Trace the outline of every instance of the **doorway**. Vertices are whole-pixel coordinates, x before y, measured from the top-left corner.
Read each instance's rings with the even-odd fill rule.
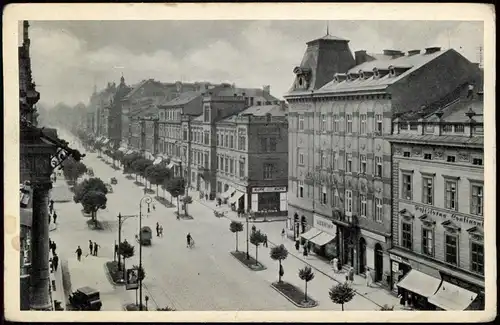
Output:
[[[375,253],[375,278],[375,282],[379,282],[382,281],[383,271],[383,251],[381,246],[378,242],[375,246],[374,255]]]
[[[359,273],[361,274],[365,273],[366,265],[366,242],[364,238],[362,237],[360,238],[359,247]]]

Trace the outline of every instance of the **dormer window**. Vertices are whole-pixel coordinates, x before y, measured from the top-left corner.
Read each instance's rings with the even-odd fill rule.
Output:
[[[396,72],[395,68],[391,66],[389,69],[389,73],[391,77],[392,77],[396,76]]]
[[[400,75],[410,69],[412,68],[408,66],[389,66],[389,73],[391,77],[399,76]]]
[[[297,83],[296,88],[301,89],[306,89],[309,87],[309,83],[311,72],[310,68],[296,67],[293,71],[295,75],[296,73]]]
[[[355,80],[359,78],[359,74],[357,73],[349,73],[348,78],[349,81],[351,81]]]
[[[335,73],[334,78],[335,82],[341,82],[346,80],[347,79],[347,75],[344,73]]]

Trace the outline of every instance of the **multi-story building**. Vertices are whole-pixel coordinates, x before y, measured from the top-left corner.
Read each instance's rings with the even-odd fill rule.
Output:
[[[144,143],[142,147],[145,157],[153,161],[159,153],[158,148],[158,139],[159,141],[158,132],[158,109],[153,110],[149,110],[144,114],[141,115],[141,125],[143,128],[142,133],[144,137]]]
[[[467,60],[453,49],[443,50],[437,47],[428,48],[423,52],[413,49],[406,54],[396,50],[384,50],[384,54],[369,54],[364,51],[358,51],[352,56],[347,40],[328,35],[319,39],[309,42],[301,64],[294,69],[295,80],[290,91],[285,97],[290,104],[289,123],[289,210],[291,214],[290,227],[294,233],[294,239],[299,236],[313,244],[314,251],[329,258],[338,257],[341,264],[351,266],[360,273],[370,270],[376,282],[389,287],[390,279],[390,266],[388,250],[391,246],[391,147],[386,138],[391,134],[391,121],[394,113],[399,113],[434,102],[470,80],[478,71],[478,67]]]
[[[288,164],[288,132],[287,109],[284,102],[277,105],[252,106],[239,113],[226,118],[216,123],[216,179],[215,183],[217,196],[233,205],[235,210],[246,211],[252,211],[256,217],[263,216],[287,216]],[[205,189],[209,189],[210,185],[205,182]]]
[[[484,308],[484,166],[483,106],[482,92],[477,94],[470,92],[468,98],[464,96],[446,105],[435,105],[398,116],[393,123],[393,134],[387,137],[392,144],[393,159],[392,164],[393,199],[392,227],[393,247],[390,251],[393,290],[402,289],[414,296],[413,305],[422,309],[457,310]]]
[[[125,78],[122,76],[120,80],[120,84],[118,85],[114,94],[113,98],[109,112],[108,119],[108,137],[114,144],[115,149],[119,147],[122,143],[122,103],[122,99],[131,91],[131,87],[127,86],[125,82]]]

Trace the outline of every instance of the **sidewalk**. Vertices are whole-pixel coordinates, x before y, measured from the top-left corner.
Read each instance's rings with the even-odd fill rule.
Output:
[[[261,223],[256,227],[268,235],[268,242],[270,247],[282,244],[286,247],[289,253],[289,258],[292,257],[312,267],[315,271],[320,273],[338,283],[345,283],[345,273],[334,273],[329,264],[312,253],[306,259],[302,254],[302,246],[298,252],[295,247],[295,243],[291,240],[281,238],[281,231],[284,227],[284,222],[282,219],[281,222],[271,222]],[[355,275],[353,287],[359,295],[380,307],[386,304],[390,306],[394,306],[394,310],[404,310],[399,303],[399,299],[384,289],[373,283],[370,288],[366,284],[366,279],[358,275]],[[245,222],[245,218],[238,218],[237,213],[231,210],[228,206],[217,207],[214,201],[199,200],[197,191],[189,191],[192,193],[193,201],[198,203],[213,210],[220,211],[225,211],[225,217],[230,220]],[[262,256],[267,253],[262,252],[258,254]]]

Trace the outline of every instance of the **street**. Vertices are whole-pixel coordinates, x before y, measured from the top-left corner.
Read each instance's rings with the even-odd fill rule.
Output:
[[[269,257],[269,248],[259,247],[259,259],[268,269],[258,272],[250,271],[228,253],[235,249],[235,235],[229,231],[229,220],[225,218],[216,218],[211,210],[195,200],[187,208],[194,220],[177,220],[174,214],[176,208],[168,209],[156,201],[148,214],[146,203],[142,207],[142,225],[152,227],[153,239],[151,247],[143,246],[143,265],[146,275],[143,285],[143,296],[149,296],[150,308],[172,307],[178,310],[196,310],[200,311],[217,310],[300,310],[269,286],[278,278],[278,263]],[[88,153],[83,162],[94,170],[95,176],[108,183],[111,177],[116,177],[118,184],[113,187],[113,193],[108,194],[107,209],[98,211],[97,218],[104,226],[104,230],[93,230],[86,225],[87,218],[81,214],[81,205],[73,202],[59,203],[55,206],[58,216],[58,230],[51,232],[51,238],[58,243],[59,254],[66,258],[76,260],[75,251],[78,245],[87,253],[89,239],[100,244],[99,257],[84,257],[81,263],[87,263],[87,259],[102,260],[102,267],[96,267],[95,272],[103,272],[105,262],[113,259],[113,249],[117,236],[118,222],[117,215],[139,215],[139,200],[143,197],[143,188],[126,179],[121,170],[116,171],[99,159],[96,153]],[[308,285],[308,294],[320,303],[314,310],[341,310],[341,306],[332,303],[327,292],[336,282],[316,271],[315,278]],[[126,239],[135,246],[135,256],[126,261],[127,268],[139,264],[139,247],[135,239],[138,228],[138,218],[129,218],[122,225],[122,241]],[[298,270],[304,266],[304,262],[290,255],[282,264],[285,271],[284,279],[304,290],[304,282],[298,278]],[[357,295],[345,306],[345,310],[378,310],[379,306],[361,296]],[[270,241],[277,242],[284,222],[256,223],[257,228],[268,234]],[[135,302],[135,291],[126,292],[124,287],[118,287],[116,291],[123,304]],[[239,236],[239,250],[246,251],[246,229]],[[186,248],[186,236],[189,231],[197,244],[193,249]],[[164,237],[157,237],[155,229],[156,221],[163,225]],[[73,135],[61,132],[64,138],[73,141],[78,149],[82,149]],[[250,245],[250,254],[255,257],[255,246]],[[89,282],[95,276],[88,271]]]

